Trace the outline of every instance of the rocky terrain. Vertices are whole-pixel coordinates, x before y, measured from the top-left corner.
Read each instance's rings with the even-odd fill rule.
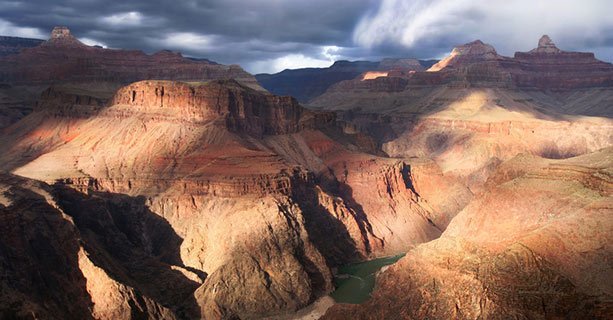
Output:
[[[258,84],[254,77],[237,65],[227,66],[208,61],[185,58],[179,52],[161,51],[150,55],[136,50],[107,49],[95,46],[88,46],[82,43],[65,27],[56,27],[52,32],[49,40],[22,49],[14,54],[0,56],[0,128],[7,126],[31,112],[32,106],[41,92],[51,85],[67,84],[98,91],[102,88],[108,93],[107,98],[111,97],[113,92],[121,86],[138,80],[153,79],[196,81],[205,81],[217,79],[233,79],[258,90],[263,90]]]
[[[525,95],[525,101],[516,101],[533,104],[533,108],[542,109],[565,114],[575,114],[612,117],[611,109],[606,107],[613,84],[613,64],[595,59],[593,53],[568,52],[558,49],[548,36],[543,36],[537,47],[529,52],[517,52],[513,58],[500,56],[493,47],[478,40],[453,49],[450,55],[440,61],[425,72],[398,74],[391,73],[386,76],[365,80],[361,77],[351,80],[343,81],[333,86],[324,94],[312,100],[309,104],[314,107],[337,110],[357,109],[361,111],[369,111],[376,110],[380,113],[391,111],[400,111],[423,114],[438,110],[440,105],[427,105],[421,100],[436,89],[447,88],[461,89],[468,88],[493,88],[506,89]]]
[[[488,191],[479,195],[455,217],[440,238],[418,247],[379,277],[377,288],[371,300],[360,306],[338,305],[329,309],[324,319],[482,319],[503,319],[512,318],[545,319],[565,318],[580,319],[609,319],[613,314],[611,278],[613,271],[610,264],[613,227],[611,219],[613,182],[611,172],[613,166],[610,148],[601,151],[563,160],[554,160],[523,154],[503,163],[487,183]]]
[[[347,126],[358,132],[364,132],[374,137],[384,152],[393,157],[425,157],[434,159],[444,172],[460,178],[476,192],[487,178],[488,174],[497,164],[525,151],[549,158],[563,158],[591,152],[609,146],[612,140],[611,102],[613,69],[611,64],[596,60],[591,53],[565,52],[557,49],[548,37],[544,35],[536,49],[526,53],[517,53],[513,59],[498,55],[493,47],[477,41],[455,48],[449,56],[433,66],[426,72],[419,72],[404,76],[390,75],[367,80],[359,78],[338,83],[321,96],[312,101],[311,106],[339,112],[339,118],[347,122]]]
[[[612,315],[610,280],[613,270],[607,262],[613,255],[611,244],[612,143],[611,96],[613,70],[611,64],[596,60],[591,53],[566,52],[557,48],[548,36],[543,36],[535,50],[509,58],[498,55],[493,47],[478,41],[455,48],[450,55],[425,72],[419,72],[406,76],[384,76],[366,80],[358,78],[339,83],[311,103],[318,108],[336,110],[352,132],[369,132],[389,156],[431,158],[440,168],[444,177],[452,177],[466,185],[475,196],[450,222],[440,238],[409,251],[403,259],[380,275],[372,299],[360,306],[336,305],[329,310],[324,319],[499,319],[514,318],[545,319],[558,318],[609,319]]]
[[[312,99],[322,94],[331,86],[341,81],[353,79],[365,73],[374,71],[379,72],[397,72],[424,71],[437,61],[429,60],[405,59],[396,59],[388,58],[378,62],[362,61],[337,61],[331,66],[327,68],[312,68],[296,69],[292,70],[288,69],[275,74],[257,74],[256,78],[259,83],[270,92],[280,95],[289,95],[297,98],[300,102],[307,103]]]
[[[345,133],[335,125],[334,113],[308,111],[291,98],[260,93],[233,80],[204,82],[142,81],[120,88],[108,102],[92,92],[56,86],[44,92],[33,113],[5,130],[0,147],[2,170],[48,183],[38,186],[54,196],[42,203],[73,218],[54,213],[72,229],[67,237],[80,238],[91,258],[99,254],[106,264],[82,262],[74,272],[88,278],[87,272],[110,275],[108,282],[119,288],[118,294],[108,294],[99,287],[85,287],[91,299],[83,301],[84,310],[93,303],[93,318],[110,318],[128,312],[144,314],[152,318],[178,317],[183,318],[249,318],[282,314],[300,309],[333,289],[331,268],[349,262],[404,252],[418,244],[437,238],[451,218],[473,197],[470,191],[454,180],[440,176],[436,187],[430,184],[430,175],[440,169],[432,162],[382,158],[365,137]],[[20,294],[10,312],[17,314],[33,311],[36,318],[71,313],[46,306],[44,297],[28,296],[25,288],[11,285],[18,277],[8,276],[4,284]],[[109,238],[125,239],[138,252],[134,261],[124,261],[119,243],[103,243]],[[176,292],[150,282],[165,273],[176,276]],[[431,188],[441,188],[454,196],[452,201],[445,201]],[[21,209],[10,205],[13,193],[7,192],[6,215]],[[22,185],[13,177],[7,176],[7,191]],[[49,254],[62,255],[62,248],[47,248]],[[67,298],[68,292],[57,292],[57,302]],[[66,286],[83,291],[83,283]],[[36,259],[25,252],[24,259]]]
[[[20,84],[71,82],[104,81],[122,83],[128,83],[145,79],[162,79],[200,81],[215,79],[236,79],[250,86],[257,87],[255,78],[236,65],[226,66],[201,60],[187,59],[177,52],[163,51],[148,55],[141,51],[106,49],[95,46],[87,46],[74,37],[66,27],[56,27],[51,33],[50,39],[35,47],[23,49],[18,54],[5,56],[0,61],[0,82]]]
[[[155,54],[84,46],[65,28],[55,28],[49,41],[0,59],[1,97],[4,108],[0,147],[0,319],[284,319],[312,308],[327,319],[532,319],[571,318],[606,319],[613,316],[611,246],[613,124],[611,104],[613,65],[595,59],[592,53],[563,52],[545,35],[533,50],[505,58],[480,40],[455,48],[448,57],[431,66],[414,59],[388,59],[378,63],[340,62],[330,68],[289,71],[257,78],[267,86],[311,100],[307,109],[292,97],[267,93],[241,68],[188,59],[170,51]],[[362,305],[334,304],[324,297],[334,289],[333,278],[337,268],[349,263],[407,253],[402,260],[379,272],[373,297]]]

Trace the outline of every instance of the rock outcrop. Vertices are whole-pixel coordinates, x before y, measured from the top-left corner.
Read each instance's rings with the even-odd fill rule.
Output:
[[[104,319],[125,318],[174,319],[176,314],[166,306],[173,305],[189,305],[191,292],[201,280],[164,255],[176,244],[176,236],[156,217],[146,210],[141,200],[117,195],[110,197],[86,196],[60,185],[50,186],[43,183],[10,175],[2,174],[0,178],[0,216],[3,228],[0,238],[1,251],[0,258],[3,274],[0,278],[0,317],[10,319]]]
[[[549,160],[527,155],[521,155],[501,165],[497,173],[487,181],[490,192],[480,195],[455,217],[441,238],[418,247],[381,275],[372,299],[360,306],[341,305],[332,307],[323,319],[417,319],[428,318],[491,319],[522,318],[545,319],[551,318],[606,319],[611,317],[611,297],[613,293],[609,279],[613,273],[611,265],[606,263],[613,255],[611,248],[613,226],[610,217],[612,203],[611,148],[594,153],[564,160]]]
[[[530,53],[552,53],[556,54],[561,52],[561,50],[556,47],[556,46],[548,35],[544,35],[539,39],[538,46],[538,47],[530,51]]]
[[[450,68],[475,63],[495,60],[499,60],[501,58],[490,44],[486,44],[479,40],[478,40],[456,47],[453,49],[449,56],[443,59],[428,69],[427,71],[432,72],[440,71],[445,68]]]

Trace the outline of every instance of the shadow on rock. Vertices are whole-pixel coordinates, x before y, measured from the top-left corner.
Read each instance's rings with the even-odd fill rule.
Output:
[[[107,274],[116,281],[134,288],[137,292],[174,311],[178,318],[199,318],[199,309],[192,293],[203,282],[207,275],[202,271],[184,266],[180,256],[180,246],[183,240],[174,231],[171,225],[164,219],[147,208],[144,197],[131,197],[126,195],[103,192],[96,192],[86,195],[56,183],[54,192],[57,201],[67,214],[72,217],[81,234],[83,245],[95,265],[104,269]],[[145,317],[147,310],[134,310],[135,313],[143,312]]]

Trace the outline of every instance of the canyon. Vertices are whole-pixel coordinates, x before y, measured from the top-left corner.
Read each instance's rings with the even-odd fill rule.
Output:
[[[498,55],[492,46],[476,41],[458,47],[427,71],[406,76],[382,76],[370,79],[358,78],[338,83],[310,104],[323,110],[335,110],[351,130],[370,134],[385,153],[393,157],[430,158],[438,165],[444,176],[453,178],[469,188],[474,198],[453,217],[439,238],[409,251],[404,258],[380,275],[371,299],[360,305],[336,305],[329,309],[323,319],[482,319],[528,318],[533,319],[565,318],[606,319],[612,317],[611,290],[608,286],[613,270],[606,262],[611,256],[612,213],[611,146],[613,132],[610,102],[612,65],[595,59],[592,54],[561,51],[547,36],[542,36],[536,49],[509,58]]]
[[[333,113],[311,111],[300,106],[293,98],[272,96],[247,87],[234,80],[223,80],[195,83],[157,80],[137,82],[120,89],[106,104],[94,95],[54,87],[44,92],[33,113],[5,130],[1,148],[3,170],[27,178],[44,182],[47,202],[40,204],[54,208],[56,217],[72,228],[71,240],[82,238],[83,253],[91,259],[103,259],[105,263],[93,263],[97,268],[93,274],[82,271],[87,283],[113,282],[121,289],[109,297],[97,296],[101,288],[85,287],[95,308],[93,317],[106,318],[137,312],[153,318],[180,317],[232,317],[249,318],[273,315],[301,308],[332,288],[331,267],[355,261],[405,252],[416,245],[438,237],[450,214],[455,213],[473,195],[452,179],[439,178],[456,196],[443,215],[431,209],[429,196],[419,197],[414,188],[427,172],[437,168],[431,163],[415,163],[378,156],[364,137],[345,134],[335,125]],[[172,285],[181,288],[171,294],[163,286],[151,288],[146,278],[158,275],[148,270],[160,265],[160,272],[170,272],[182,280]],[[36,304],[36,316],[53,317],[55,310],[42,307],[40,297],[29,297],[17,303],[15,314]],[[105,243],[107,238],[125,239],[125,246],[135,247],[139,261],[124,261],[120,243]],[[10,195],[4,209],[7,214],[18,209],[12,194],[21,192],[10,175],[6,187]],[[93,213],[84,214],[79,208],[88,208],[91,200]],[[55,255],[67,254],[59,248],[50,248]],[[189,305],[176,303],[188,297]],[[20,270],[19,264],[9,269]]]
[[[4,109],[0,144],[0,319],[288,319],[334,290],[334,278],[339,268],[351,263],[405,254],[398,262],[377,272],[373,296],[361,304],[330,303],[317,312],[325,319],[436,319],[575,318],[606,319],[613,316],[612,259],[613,116],[612,112],[613,66],[587,53],[560,51],[549,37],[543,36],[534,50],[506,58],[479,40],[455,48],[449,56],[435,63],[413,59],[387,59],[380,62],[338,62],[328,69],[287,71],[274,75],[253,76],[238,67],[185,58],[168,50],[155,54],[85,46],[64,27],[57,27],[47,42],[0,57],[0,78]],[[296,93],[305,104],[295,98],[274,93]]]

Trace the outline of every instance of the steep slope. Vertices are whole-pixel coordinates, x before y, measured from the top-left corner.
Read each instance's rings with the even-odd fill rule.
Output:
[[[334,123],[334,114],[308,111],[291,98],[263,94],[232,80],[186,83],[167,81],[142,81],[123,87],[107,103],[93,92],[57,86],[46,91],[37,105],[36,111],[5,130],[0,147],[2,169],[22,176],[60,184],[109,202],[117,195],[140,199],[142,207],[132,204],[118,204],[128,213],[117,219],[119,226],[141,220],[137,208],[143,208],[177,235],[172,252],[164,253],[164,262],[189,271],[186,276],[199,286],[195,291],[193,282],[177,283],[177,289],[193,292],[193,304],[177,304],[174,296],[149,293],[153,302],[166,308],[176,317],[249,318],[282,314],[301,308],[332,289],[331,268],[351,261],[403,252],[419,244],[436,238],[447,223],[473,196],[470,192],[452,179],[440,177],[442,189],[452,193],[455,201],[448,201],[440,195],[420,196],[418,190],[432,190],[427,173],[438,170],[433,163],[384,158],[364,153],[372,145],[361,136],[344,134]],[[164,288],[141,282],[147,279],[131,276],[115,280],[131,279],[132,287],[154,293]],[[152,237],[147,232],[136,229],[125,233],[141,242]],[[108,302],[109,310],[127,302],[120,299]],[[86,205],[74,204],[71,208],[76,215]],[[93,233],[103,238],[108,237],[92,226]],[[137,274],[145,272],[138,264],[132,271]],[[90,292],[93,300],[101,298]],[[207,277],[192,277],[191,273]]]
[[[2,174],[0,178],[0,218],[2,222],[2,232],[0,236],[0,262],[3,272],[0,278],[0,317],[8,319],[103,319],[124,318],[175,319],[175,314],[162,305],[194,303],[190,295],[197,286],[199,277],[178,265],[167,256],[174,250],[178,238],[161,219],[145,209],[141,199],[118,195],[83,195],[60,185],[50,186],[43,183],[10,175]]]
[[[361,306],[336,306],[329,310],[326,319],[420,319],[425,318],[448,319],[497,319],[518,318],[542,319],[561,318],[586,319],[607,319],[611,317],[613,289],[609,280],[613,275],[613,269],[608,262],[613,256],[612,242],[613,228],[611,214],[613,207],[612,148],[564,160],[550,160],[524,154],[504,163],[488,181],[487,186],[490,192],[481,194],[457,215],[440,238],[418,247],[380,276],[373,298]]]

